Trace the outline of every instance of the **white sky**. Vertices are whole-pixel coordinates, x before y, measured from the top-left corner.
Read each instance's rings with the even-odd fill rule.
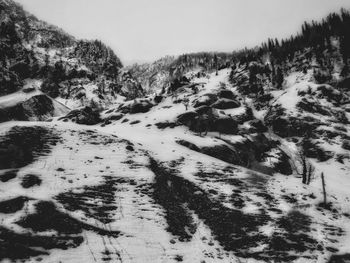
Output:
[[[205,51],[232,51],[246,46],[251,47],[259,44],[269,37],[287,37],[299,30],[303,21],[322,18],[332,11],[339,11],[341,7],[350,8],[350,0],[15,0],[23,5],[25,9],[41,19],[58,26],[78,38],[92,39],[97,38],[109,45],[121,59],[124,64],[154,60],[165,55],[176,55],[190,52]]]

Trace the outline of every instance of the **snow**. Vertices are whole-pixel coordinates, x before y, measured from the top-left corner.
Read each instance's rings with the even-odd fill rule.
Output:
[[[0,108],[6,108],[14,106],[24,101],[29,99],[34,96],[42,94],[43,93],[35,89],[35,91],[27,93],[20,91],[10,94],[0,97]]]
[[[84,243],[76,248],[63,251],[58,249],[50,250],[49,255],[43,257],[45,262],[102,262],[103,250],[114,251],[110,256],[112,262],[176,262],[175,257],[181,257],[184,262],[258,262],[253,259],[238,259],[232,251],[226,251],[205,221],[198,216],[195,211],[190,211],[197,228],[190,241],[182,242],[167,230],[166,211],[147,194],[140,193],[139,186],[155,183],[155,174],[149,169],[149,156],[166,165],[176,163],[177,175],[194,184],[207,193],[209,199],[218,201],[226,208],[237,209],[233,201],[234,190],[243,190],[238,196],[243,199],[243,205],[239,210],[246,214],[257,216],[264,210],[271,220],[258,230],[270,238],[278,228],[274,220],[281,216],[270,208],[279,209],[284,217],[291,211],[299,211],[309,216],[312,220],[311,234],[316,241],[325,246],[335,246],[343,253],[350,253],[350,220],[342,214],[350,212],[350,161],[345,159],[344,164],[337,163],[333,158],[325,162],[310,160],[315,167],[315,176],[310,185],[302,185],[300,176],[295,173],[288,176],[280,174],[266,175],[243,167],[230,164],[213,157],[194,151],[175,142],[179,140],[186,140],[200,147],[210,147],[224,144],[223,139],[234,143],[243,141],[247,136],[243,135],[222,135],[219,139],[217,133],[211,131],[205,136],[200,136],[183,126],[173,128],[159,129],[154,125],[159,122],[174,122],[179,114],[187,111],[182,103],[174,104],[172,98],[166,98],[147,113],[129,114],[124,116],[129,122],[116,121],[103,127],[99,125],[88,126],[54,120],[50,122],[8,122],[0,124],[0,136],[5,134],[13,126],[39,126],[53,128],[59,132],[62,141],[53,147],[51,153],[40,157],[34,162],[20,169],[16,178],[0,185],[0,201],[21,195],[33,198],[27,204],[26,211],[22,210],[12,214],[0,214],[0,221],[2,225],[22,233],[27,231],[15,224],[16,220],[35,210],[35,202],[42,200],[52,201],[60,193],[71,191],[75,193],[82,192],[83,187],[101,185],[105,176],[121,179],[134,180],[136,184],[118,183],[114,198],[117,207],[111,223],[105,224],[89,217],[81,211],[66,211],[62,205],[55,201],[59,208],[74,218],[105,229],[122,231],[122,235],[118,238],[101,236],[92,231],[84,230]],[[318,86],[309,80],[309,75],[296,72],[287,77],[282,91],[272,91],[276,102],[292,113],[296,111],[295,106],[300,99],[298,92],[309,88],[316,90]],[[226,69],[202,78],[194,78],[193,83],[203,83],[199,94],[193,95],[186,91],[180,96],[188,96],[193,99],[206,93],[216,91],[223,82],[231,89],[228,79],[230,70]],[[266,153],[270,156],[264,162],[269,165],[277,160],[278,149],[283,150],[288,156],[297,156],[298,149],[293,141],[281,138],[269,131],[265,136],[280,142],[279,148],[273,148]],[[321,171],[325,174],[328,197],[339,213],[336,217],[329,211],[319,211],[317,208],[322,199]],[[41,92],[24,93],[20,91],[0,98],[0,107],[15,104]],[[23,176],[29,173],[39,174],[43,180],[41,186],[25,189],[19,186]],[[346,231],[343,236],[338,237],[335,245],[329,240],[325,225],[340,227]],[[78,101],[58,99],[54,102],[57,115],[63,114],[67,108],[63,104],[73,107],[78,105]],[[347,153],[340,147],[341,141],[336,139],[330,144],[321,140],[321,146],[330,151],[337,153]],[[95,99],[97,86],[88,83],[84,87],[88,99]],[[315,253],[315,262],[327,262],[331,252]],[[246,107],[242,106],[236,109],[225,110],[225,114],[240,115],[244,113]],[[263,120],[266,110],[258,111],[254,110],[255,117]],[[245,189],[231,183],[238,179],[247,184]],[[113,106],[126,105],[134,101],[125,102],[121,100],[112,102]],[[274,198],[274,202],[266,200],[260,193],[269,194]],[[265,250],[266,243],[251,249],[257,251]],[[296,198],[297,203],[292,203],[285,200],[285,196]],[[117,141],[105,145],[102,138]],[[134,151],[125,149],[130,141],[133,145]],[[334,130],[333,126],[323,126],[318,129]],[[199,174],[213,175],[204,180]],[[32,258],[26,262],[36,262],[37,258]],[[294,262],[306,262],[304,257]],[[130,122],[137,120],[141,122],[131,125]],[[89,202],[100,204],[93,198]],[[89,138],[89,132],[94,135]],[[314,199],[307,196],[314,195]]]

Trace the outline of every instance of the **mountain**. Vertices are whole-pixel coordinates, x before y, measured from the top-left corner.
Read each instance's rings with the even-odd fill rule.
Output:
[[[111,49],[98,40],[78,40],[56,27],[41,21],[32,15],[23,10],[22,7],[12,1],[2,0],[0,4],[1,20],[0,30],[1,34],[0,45],[2,50],[0,59],[1,70],[0,83],[1,87],[0,95],[14,94],[14,97],[22,97],[23,87],[26,86],[27,96],[29,91],[40,91],[66,106],[67,110],[81,106],[88,106],[101,107],[111,104],[117,100],[121,100],[125,97],[130,98],[129,90],[133,88],[138,89],[139,87],[129,85],[127,91],[124,87],[125,83],[121,80],[120,71],[122,63]],[[1,106],[1,111],[8,112],[13,110]],[[49,116],[53,114],[46,111]],[[20,102],[16,101],[16,105]]]
[[[163,58],[151,63],[124,67],[112,50],[99,41],[78,40],[55,27],[42,22],[25,12],[20,6],[9,0],[1,0],[1,40],[0,134],[0,261],[83,262],[338,262],[347,262],[350,257],[350,175],[350,87],[348,42],[350,33],[349,12],[345,10],[330,15],[319,22],[304,23],[299,33],[288,39],[280,40],[270,39],[255,48],[235,51],[231,53],[203,52]]]

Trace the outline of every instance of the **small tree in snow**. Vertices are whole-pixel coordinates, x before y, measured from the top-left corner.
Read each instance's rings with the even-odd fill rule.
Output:
[[[183,103],[186,109],[187,112],[189,104],[189,99],[190,98],[186,97],[183,99]]]
[[[301,171],[297,170],[297,173],[302,176],[302,183],[305,184],[309,185],[314,176],[315,169],[313,165],[308,161],[306,156],[305,155],[304,151],[300,151],[298,154],[298,160],[301,165]]]

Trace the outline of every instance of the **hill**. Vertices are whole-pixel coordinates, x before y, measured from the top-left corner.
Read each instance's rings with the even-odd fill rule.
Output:
[[[350,196],[349,192],[350,148],[350,88],[348,39],[350,34],[349,11],[343,10],[318,22],[305,23],[296,35],[284,40],[269,40],[254,48],[227,53],[205,52],[163,58],[151,63],[124,67],[112,50],[99,41],[78,40],[59,29],[33,17],[12,1],[1,0],[1,38],[0,123],[0,260],[59,262],[347,262],[350,257]]]

